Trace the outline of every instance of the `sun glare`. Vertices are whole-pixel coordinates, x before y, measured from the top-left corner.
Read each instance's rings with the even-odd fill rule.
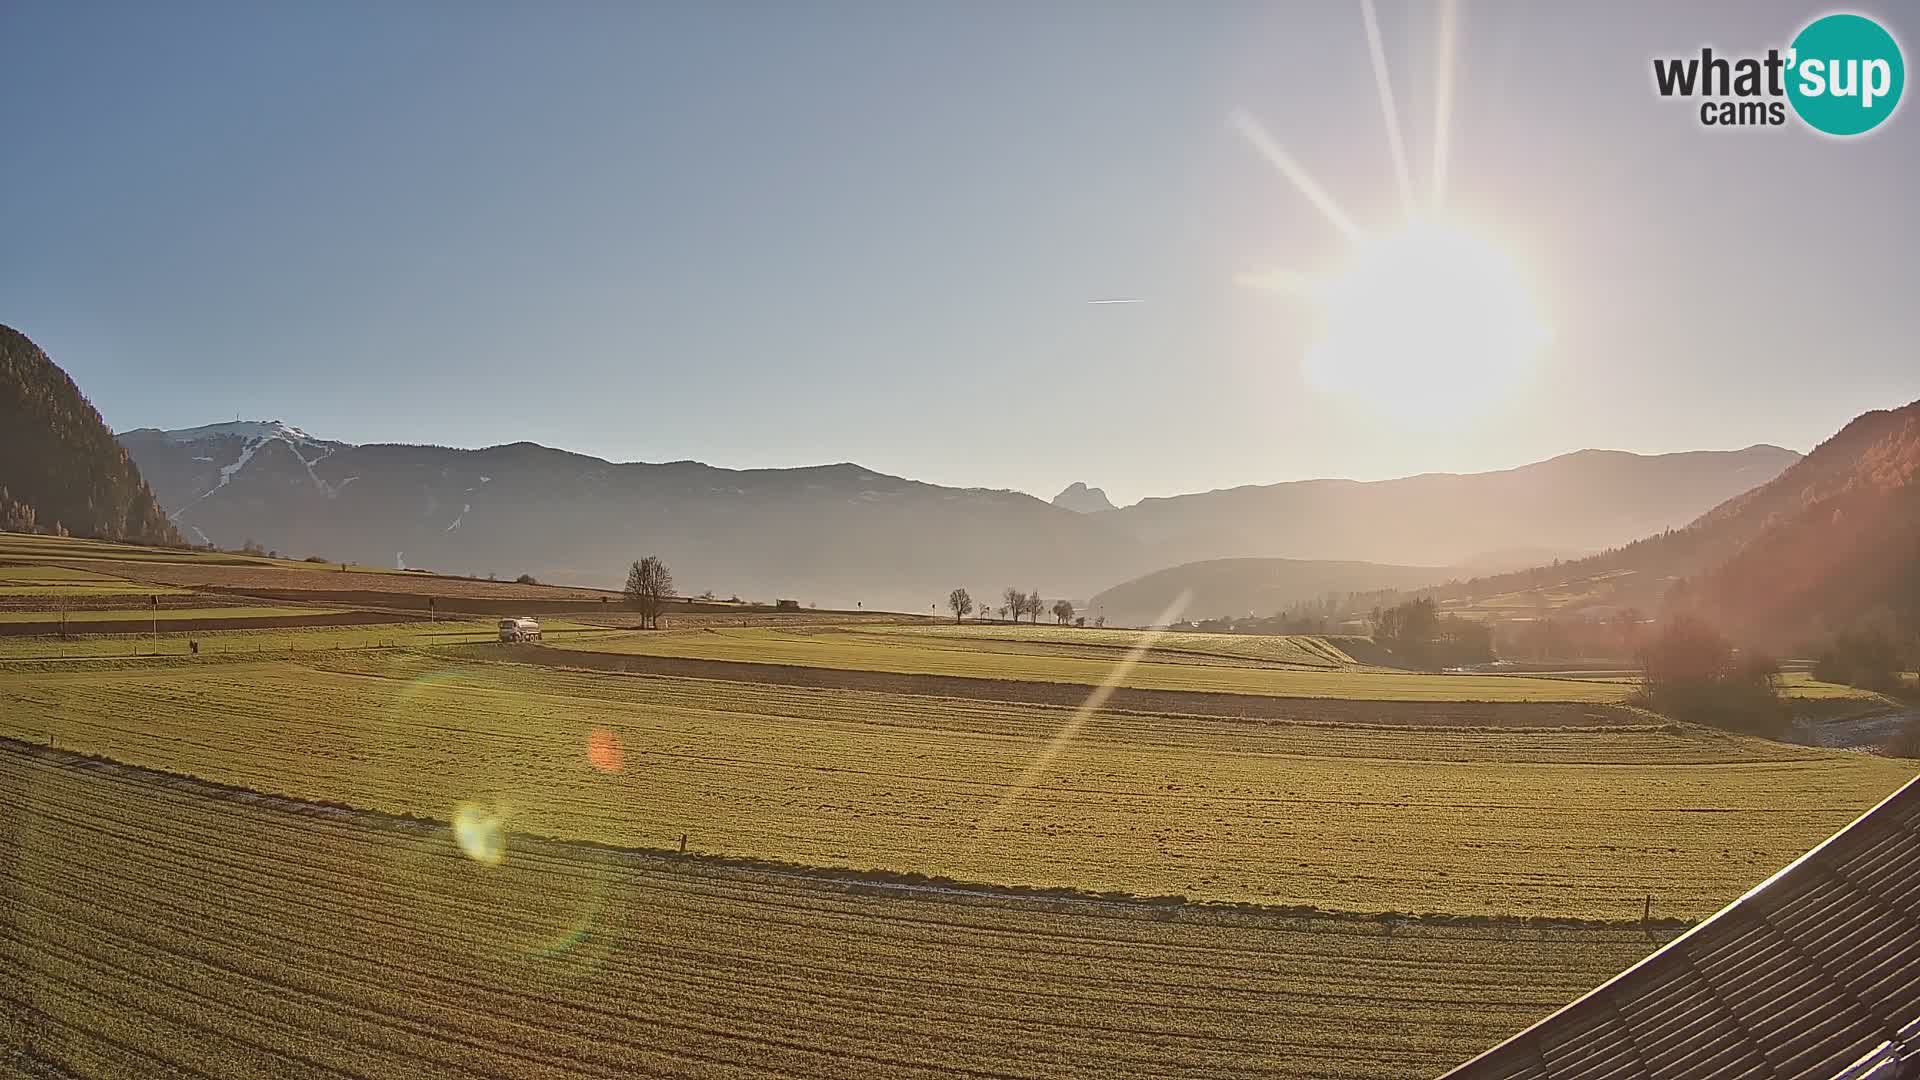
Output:
[[[1333,195],[1245,108],[1231,111],[1231,126],[1353,244],[1344,267],[1328,275],[1280,270],[1238,274],[1242,286],[1310,298],[1319,308],[1319,327],[1300,367],[1308,385],[1366,408],[1443,428],[1482,415],[1513,393],[1551,337],[1524,270],[1509,254],[1477,232],[1445,217],[1458,12],[1454,0],[1442,0],[1439,8],[1430,213],[1419,215],[1374,0],[1361,0],[1362,20],[1407,223],[1396,230],[1372,234],[1359,228]]]
[[[1549,336],[1524,272],[1506,252],[1465,227],[1440,220],[1417,220],[1403,229],[1358,239],[1345,266],[1306,289],[1320,307],[1319,334],[1305,357],[1302,370],[1309,384],[1325,392],[1349,396],[1409,417],[1429,416],[1439,422],[1481,410],[1503,398],[1530,369]]]

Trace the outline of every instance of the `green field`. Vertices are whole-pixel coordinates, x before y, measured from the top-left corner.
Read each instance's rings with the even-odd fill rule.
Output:
[[[1431,1077],[1636,959],[1652,946],[1637,930],[1404,925],[1188,911],[1173,919],[1151,909],[847,889],[784,876],[512,838],[498,866],[463,858],[445,827],[407,827],[357,815],[267,804],[126,769],[75,767],[0,747],[0,854],[0,1048],[26,1048],[67,1075],[494,1076],[910,1077]]]
[[[1119,655],[1072,655],[1067,644],[1050,653],[1032,651],[1053,643],[1013,640],[1008,648],[993,648],[996,642],[966,635],[943,635],[916,628],[904,634],[885,628],[811,628],[791,630],[753,627],[671,632],[638,632],[558,644],[604,652],[843,669],[1092,685],[1100,685],[1114,676]],[[1369,700],[1620,702],[1632,694],[1631,685],[1587,680],[1468,674],[1418,674],[1354,668],[1294,669],[1252,664],[1195,663],[1157,658],[1140,661],[1127,672],[1119,685],[1147,689]]]
[[[63,640],[55,636],[0,637],[0,661],[100,657],[186,656],[190,652],[189,641],[198,642],[202,656],[447,645],[471,644],[498,641],[498,630],[493,622],[457,621],[381,623],[352,626],[278,628],[274,629],[167,631],[164,608],[158,645],[149,634],[92,635]],[[556,621],[543,621],[543,633],[562,639],[572,636],[589,638],[609,633],[603,629]],[[0,669],[0,685],[11,677]]]
[[[315,565],[291,558],[275,558],[182,548],[154,547],[83,538],[0,532],[0,562],[30,562],[67,563],[99,560],[267,567],[310,570]],[[352,569],[359,572],[400,573],[387,568],[353,564]]]
[[[1072,627],[1054,625],[960,624],[885,627],[878,632],[888,636],[915,636],[948,645],[971,641],[987,643],[989,648],[1017,643],[1079,647],[1111,653],[1147,646],[1150,657],[1177,661],[1218,657],[1313,668],[1327,668],[1353,665],[1356,661],[1340,648],[1341,639],[1309,635],[1251,635]]]
[[[580,672],[439,658],[427,652],[318,652],[254,663],[235,658],[66,665],[0,676],[0,733],[250,788],[446,820],[464,803],[501,808],[518,830],[630,846],[666,847],[685,832],[695,849],[818,865],[909,870],[969,880],[1341,909],[1630,917],[1649,893],[1666,915],[1708,914],[1893,789],[1911,770],[1901,763],[1671,726],[1548,730],[1388,729],[1129,714],[1094,714],[1043,771],[1031,772],[1072,711],[1037,706]],[[588,747],[597,736],[622,747],[621,772],[594,769]]]
[[[64,613],[65,623],[83,630],[86,623],[117,621],[157,620],[164,631],[168,622],[183,620],[279,618],[336,613],[343,609],[319,607],[261,606],[234,607],[164,608],[151,609],[144,607],[108,609],[79,609]],[[0,610],[0,623],[34,622],[57,625],[62,615],[43,611],[14,611]]]
[[[182,593],[186,590],[135,583],[119,578],[71,567],[43,564],[0,564],[0,600],[23,600],[27,598],[45,597],[50,605],[57,606],[61,598],[73,596],[141,596]]]

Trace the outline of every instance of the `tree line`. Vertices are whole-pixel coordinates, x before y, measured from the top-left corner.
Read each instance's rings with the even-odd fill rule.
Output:
[[[1487,663],[1494,659],[1492,628],[1485,623],[1456,615],[1439,613],[1434,598],[1427,596],[1385,608],[1375,607],[1369,617],[1374,641],[1408,666],[1433,668]]]
[[[1002,594],[1002,603],[998,609],[1000,619],[1017,621],[1023,617],[1029,617],[1036,625],[1041,614],[1050,613],[1058,625],[1086,625],[1085,617],[1077,617],[1074,605],[1066,599],[1057,599],[1049,605],[1037,589],[1024,591],[1014,587],[1007,587]],[[976,604],[969,590],[962,587],[953,589],[948,598],[948,606],[958,623],[976,611]],[[991,608],[979,607],[981,617],[986,618],[994,614]],[[1096,625],[1104,625],[1104,617],[1096,620]]]

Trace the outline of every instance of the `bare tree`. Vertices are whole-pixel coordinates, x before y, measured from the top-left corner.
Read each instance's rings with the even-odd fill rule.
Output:
[[[658,630],[658,619],[667,599],[675,595],[674,585],[671,573],[662,559],[654,554],[631,564],[624,591],[627,601],[641,612],[644,625]]]
[[[968,591],[964,588],[956,588],[949,594],[948,603],[955,616],[957,624],[974,610],[974,603]]]
[[[1067,625],[1074,617],[1074,606],[1067,599],[1059,599],[1052,605],[1051,611],[1059,625]]]
[[[1027,605],[1027,594],[1013,587],[1009,587],[1004,590],[1001,612],[1003,619],[1010,613],[1013,621],[1017,622],[1026,613]]]
[[[1039,616],[1045,608],[1045,603],[1038,590],[1034,589],[1026,593],[1026,611],[1030,616],[1033,623],[1037,625],[1037,621]]]

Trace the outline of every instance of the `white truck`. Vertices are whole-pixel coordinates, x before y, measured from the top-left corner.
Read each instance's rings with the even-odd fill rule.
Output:
[[[539,641],[542,637],[540,624],[532,618],[503,618],[498,622],[499,638],[500,642],[516,642]]]

